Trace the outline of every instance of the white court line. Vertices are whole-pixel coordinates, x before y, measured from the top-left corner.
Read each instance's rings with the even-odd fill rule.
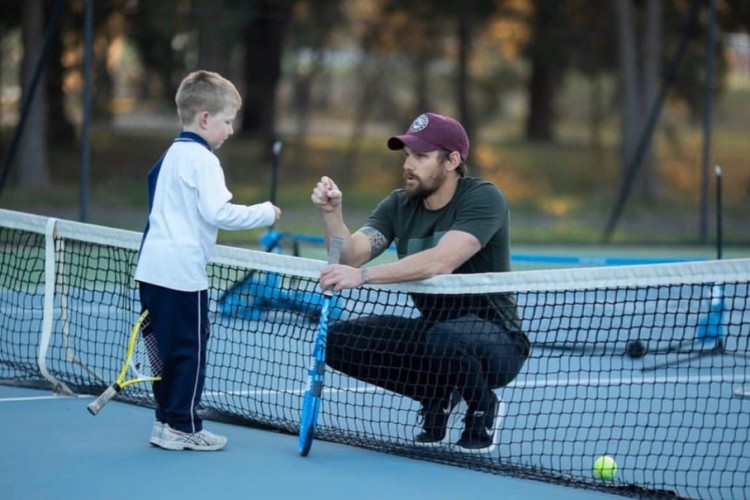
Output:
[[[71,399],[72,396],[65,395],[50,395],[48,396],[40,396],[20,397],[4,398],[0,398],[0,403],[12,402],[35,401],[43,400],[60,399]],[[77,395],[72,398],[90,398],[95,397],[88,395]]]
[[[621,386],[625,385],[691,383],[697,384],[723,382],[743,383],[748,381],[747,375],[715,376],[707,376],[685,377],[672,376],[637,378],[631,377],[601,378],[583,378],[552,380],[547,379],[519,381],[508,384],[507,389],[514,389],[577,386]],[[222,396],[268,396],[291,395],[304,395],[305,387],[299,389],[285,390],[252,390],[230,391],[205,391],[203,397]],[[329,394],[346,393],[383,393],[388,392],[376,386],[367,385],[338,388],[324,388],[324,392]],[[0,398],[0,402],[12,402],[70,398],[70,396],[62,395],[7,398]],[[80,398],[92,398],[96,396],[83,394],[74,396]]]
[[[506,387],[511,388],[535,388],[554,387],[577,386],[601,386],[651,384],[661,384],[690,383],[695,384],[725,382],[743,382],[747,380],[747,375],[729,375],[725,376],[719,375],[689,376],[685,377],[675,376],[645,377],[638,378],[632,377],[598,378],[582,378],[551,380],[547,379],[539,380],[530,380],[513,382]]]
[[[715,376],[705,375],[703,376],[689,376],[685,377],[673,376],[649,377],[580,378],[553,380],[546,379],[536,380],[525,380],[513,382],[505,388],[509,389],[520,389],[577,386],[612,386],[683,383],[696,384],[725,382],[744,383],[749,379],[746,375]],[[259,396],[300,395],[304,394],[305,388],[290,390],[248,390],[224,392],[220,391],[206,391],[203,396],[224,396],[228,395],[241,396]],[[324,388],[324,392],[329,394],[344,393],[367,393],[388,392],[376,386],[354,386],[335,389]]]
[[[204,391],[204,397],[229,395],[240,396],[265,396],[290,395],[303,395],[307,389],[303,387],[299,389],[281,390],[253,390],[231,391]],[[385,393],[385,390],[375,386],[354,386],[334,389],[324,387],[324,392],[329,394],[344,393],[371,393],[380,392]]]

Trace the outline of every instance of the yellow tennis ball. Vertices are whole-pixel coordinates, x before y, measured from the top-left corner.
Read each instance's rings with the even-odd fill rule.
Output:
[[[613,457],[607,455],[603,455],[595,460],[593,472],[596,478],[600,479],[609,480],[613,479],[617,471],[617,464]]]

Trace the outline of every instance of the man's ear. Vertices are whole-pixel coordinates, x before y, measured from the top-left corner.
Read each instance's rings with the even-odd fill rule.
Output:
[[[451,169],[454,170],[461,164],[461,158],[460,153],[456,152],[458,151],[452,151],[448,156],[448,160],[450,164]]]

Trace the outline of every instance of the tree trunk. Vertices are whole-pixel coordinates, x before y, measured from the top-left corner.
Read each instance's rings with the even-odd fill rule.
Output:
[[[20,187],[38,189],[49,187],[49,170],[47,154],[47,125],[46,116],[47,104],[45,91],[45,76],[43,71],[38,85],[33,94],[24,130],[21,136],[18,159],[18,183]],[[29,92],[35,70],[42,54],[45,31],[44,26],[44,0],[28,0],[23,2],[22,21],[22,28],[24,51],[22,75],[24,92]]]
[[[4,81],[5,64],[3,51],[0,48],[0,82]],[[0,27],[0,40],[4,39],[5,35],[5,31],[1,25]],[[0,106],[0,123],[4,123],[3,114],[3,106]],[[0,144],[3,144],[2,137],[4,133],[0,132]],[[0,176],[2,175],[0,172]]]
[[[373,109],[376,104],[382,82],[384,67],[381,61],[371,56],[363,59],[358,72],[359,84],[361,91],[355,111],[353,124],[349,139],[349,143],[338,175],[341,180],[340,186],[349,187],[355,183],[355,171],[357,160],[361,147],[361,139],[364,134]],[[376,42],[377,36],[382,28],[382,19],[369,24],[366,31],[362,36],[361,44],[366,53],[371,54],[373,46]]]
[[[644,75],[643,102],[642,110],[645,110],[640,119],[640,131],[646,126],[647,114],[654,105],[659,93],[659,85],[661,74],[663,0],[649,0],[646,4],[646,29],[642,47]],[[658,161],[654,151],[653,141],[651,141],[648,150],[644,156],[640,188],[643,198],[647,201],[654,201],[660,193],[660,186],[657,169]]]
[[[226,14],[221,2],[214,0],[194,0],[193,11],[194,24],[198,35],[197,43],[198,53],[198,69],[216,72],[227,78],[231,79],[229,49],[224,42],[226,34],[223,29],[222,18]]]
[[[594,168],[593,173],[595,174],[599,172],[604,160],[603,126],[605,117],[604,104],[604,95],[601,75],[594,73],[589,75],[590,90],[589,94],[590,110],[589,122],[590,140],[592,155],[592,164]]]
[[[563,9],[555,2],[549,2],[545,0],[534,0],[533,5],[535,14],[533,39],[527,51],[531,64],[531,73],[529,78],[527,91],[528,105],[528,113],[525,125],[525,133],[528,140],[535,141],[552,142],[556,139],[554,133],[556,119],[555,96],[559,80],[559,75],[563,74],[567,65],[564,49],[561,45],[561,40],[555,34],[559,29],[560,18],[565,14]]]
[[[290,14],[290,7],[287,2],[276,2],[269,0],[255,2],[255,8],[244,29],[246,46],[245,67],[244,65],[245,85],[242,127],[242,134],[262,138],[269,142],[269,148],[264,148],[270,151],[270,144],[275,138],[275,105],[276,91],[281,72],[281,57],[283,40]]]
[[[112,77],[109,71],[107,49],[98,49],[95,34],[94,51],[93,60],[93,77],[95,90],[93,94],[92,119],[100,124],[110,124],[113,119],[113,115],[111,106],[113,101],[113,94],[114,90]],[[108,48],[112,42],[105,34],[102,38],[106,41],[100,46]]]
[[[415,117],[420,114],[431,110],[429,91],[429,58],[424,54],[419,54],[414,63],[415,84],[414,88],[416,99],[416,107],[415,112],[410,114]]]
[[[554,97],[554,78],[552,74],[552,70],[544,59],[537,56],[532,63],[532,70],[529,85],[529,113],[526,125],[526,136],[527,140],[552,142],[554,138],[553,127],[555,117],[553,101]]]
[[[615,9],[618,39],[618,46],[621,80],[622,106],[621,110],[622,116],[620,153],[620,160],[624,180],[627,175],[627,171],[630,161],[634,156],[637,148],[641,99],[639,89],[639,79],[637,67],[636,45],[631,0],[615,0]]]
[[[76,150],[78,140],[75,126],[70,120],[65,111],[64,70],[62,61],[64,41],[63,30],[58,30],[58,34],[49,47],[50,51],[46,60],[46,82],[45,89],[47,101],[47,119],[49,144],[54,145],[55,149],[64,148],[71,150]],[[46,0],[47,12],[52,12],[54,1]]]
[[[468,4],[464,4],[464,7],[460,9],[458,32],[459,56],[457,82],[457,96],[459,115],[459,119],[464,127],[471,141],[477,142],[475,126],[471,107],[470,90],[470,59],[472,47],[472,22],[470,9]],[[474,167],[479,168],[478,164],[474,162]]]

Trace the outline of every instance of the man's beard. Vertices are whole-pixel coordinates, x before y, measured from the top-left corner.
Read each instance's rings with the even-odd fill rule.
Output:
[[[443,184],[446,178],[445,172],[441,171],[436,178],[434,178],[430,184],[423,183],[423,180],[414,176],[411,178],[416,184],[416,186],[411,188],[405,182],[405,193],[408,199],[415,201],[421,201],[427,198],[436,192]],[[405,175],[405,181],[409,180],[406,175]]]

